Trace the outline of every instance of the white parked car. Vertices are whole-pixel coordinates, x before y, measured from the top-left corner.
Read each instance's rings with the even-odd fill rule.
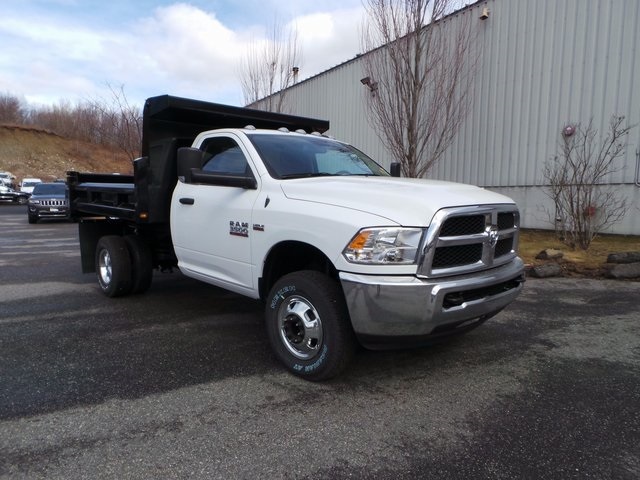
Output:
[[[9,172],[4,171],[6,172],[0,172],[0,186],[5,186],[10,188],[14,188],[13,184],[15,180],[15,176]]]
[[[42,183],[42,180],[38,178],[24,178],[21,183],[20,186],[20,191],[24,193],[32,194],[34,188],[37,184]]]

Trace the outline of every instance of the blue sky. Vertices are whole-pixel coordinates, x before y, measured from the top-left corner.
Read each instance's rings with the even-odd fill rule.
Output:
[[[303,52],[299,79],[304,79],[352,58],[360,51],[360,29],[363,9],[360,0],[259,0],[230,1],[216,0],[109,0],[0,0],[0,93],[16,95],[30,104],[56,104],[66,100],[72,103],[88,99],[109,98],[109,87],[123,88],[130,102],[142,105],[145,98],[166,93],[233,105],[243,105],[238,72],[240,59],[249,44],[265,38],[275,22],[296,25]]]

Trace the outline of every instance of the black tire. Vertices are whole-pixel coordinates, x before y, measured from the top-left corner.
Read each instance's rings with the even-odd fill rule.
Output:
[[[101,237],[97,243],[95,258],[95,267],[99,285],[104,294],[109,297],[114,297],[127,295],[131,291],[132,287],[131,261],[126,242],[123,237],[112,235]]]
[[[139,237],[135,235],[128,235],[124,237],[127,245],[131,261],[131,268],[132,286],[131,293],[136,294],[144,293],[150,286],[152,282],[153,270],[153,262],[151,250],[145,242]]]
[[[265,314],[266,326],[270,343],[276,355],[289,371],[305,379],[315,381],[326,380],[340,374],[353,357],[356,347],[355,337],[350,322],[342,291],[338,283],[322,273],[315,271],[300,271],[285,275],[275,283],[266,300]]]
[[[38,217],[34,215],[28,214],[28,223],[31,224],[36,224],[38,221]]]

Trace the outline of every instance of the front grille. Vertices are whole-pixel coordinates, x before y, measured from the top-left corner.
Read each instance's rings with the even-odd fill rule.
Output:
[[[513,250],[513,238],[504,238],[506,239],[499,240],[496,244],[494,258],[498,258],[508,254]]]
[[[39,203],[44,206],[66,206],[67,204],[66,200],[58,200],[55,199],[51,200],[43,200]]]
[[[460,216],[447,219],[443,225],[440,235],[443,236],[451,236],[468,235],[483,232],[485,227],[485,219],[484,215],[474,215],[470,216]]]
[[[481,260],[482,256],[482,244],[478,244],[454,246],[450,247],[441,247],[436,250],[432,264],[434,268],[442,268],[463,265],[472,264]]]
[[[486,206],[451,208],[440,210],[434,217],[427,233],[426,242],[422,251],[423,256],[418,274],[425,277],[433,277],[468,273],[490,268],[504,264],[515,258],[519,231],[519,213],[513,205],[490,205]]]
[[[505,230],[510,228],[514,228],[516,225],[516,215],[512,212],[507,212],[498,214],[497,225],[499,230]]]

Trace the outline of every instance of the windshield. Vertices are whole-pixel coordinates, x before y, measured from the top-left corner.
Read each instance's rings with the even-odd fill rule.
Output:
[[[32,187],[39,184],[41,182],[33,181],[23,181],[22,186],[25,187]]]
[[[280,135],[246,134],[260,155],[272,177],[282,179],[321,176],[346,175],[381,176],[389,175],[383,168],[363,153],[353,147],[328,138],[308,135],[302,136],[287,134]]]
[[[65,195],[66,189],[66,185],[60,183],[56,184],[52,183],[51,184],[43,183],[38,183],[34,188],[33,195]]]

